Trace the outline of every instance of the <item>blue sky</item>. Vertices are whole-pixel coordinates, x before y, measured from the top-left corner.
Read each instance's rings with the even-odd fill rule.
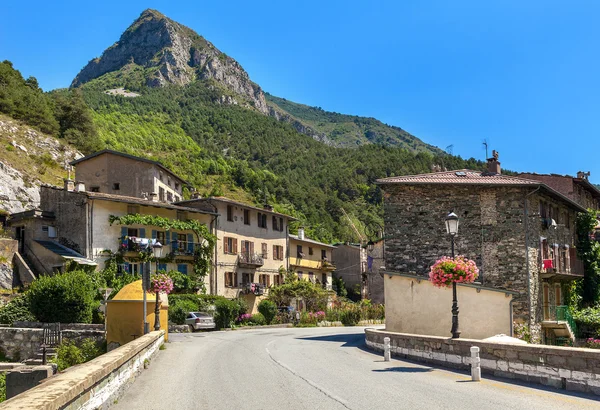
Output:
[[[90,60],[112,45],[145,8],[154,8],[197,31],[224,52],[238,60],[265,91],[298,102],[338,112],[374,117],[388,124],[398,125],[425,141],[443,148],[452,145],[454,154],[484,159],[483,139],[499,152],[503,167],[520,171],[575,174],[579,170],[592,171],[591,182],[600,183],[600,162],[596,161],[599,129],[600,97],[600,54],[598,50],[600,5],[598,1],[511,0],[493,1],[305,1],[301,2],[229,1],[106,1],[98,2],[5,2],[0,30],[0,59],[9,59],[25,76],[34,75],[45,90],[68,86],[75,75]]]

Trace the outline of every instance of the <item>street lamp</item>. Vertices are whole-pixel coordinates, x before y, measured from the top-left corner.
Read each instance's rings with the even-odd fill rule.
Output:
[[[160,330],[160,318],[159,293],[160,292],[156,291],[155,310],[155,317],[154,330],[156,331]],[[156,270],[158,273],[158,267],[159,263],[158,260],[162,255],[162,251],[163,245],[157,241],[152,245],[152,249],[156,263]]]
[[[445,223],[447,232],[451,238],[451,255],[453,259],[455,256],[455,237],[458,233],[459,219],[457,215],[452,211],[445,219]],[[453,299],[452,306],[452,327],[451,331],[452,335],[452,338],[459,338],[460,334],[458,316],[459,312],[457,298],[456,282],[453,281],[452,284]]]

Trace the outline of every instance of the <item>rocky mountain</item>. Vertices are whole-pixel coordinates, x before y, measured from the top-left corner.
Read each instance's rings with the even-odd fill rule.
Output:
[[[155,10],[148,9],[124,32],[118,42],[106,49],[101,56],[90,61],[73,80],[71,87],[77,87],[106,75],[101,84],[112,83],[134,89],[139,89],[144,86],[151,87],[163,87],[167,85],[186,85],[196,80],[213,80],[236,95],[239,99],[228,100],[226,95],[224,100],[236,104],[246,104],[267,115],[268,109],[263,92],[259,86],[251,81],[248,75],[238,62],[220,51],[211,43],[190,29],[172,20]]]
[[[289,123],[298,131],[330,146],[352,148],[367,144],[378,144],[403,147],[415,152],[442,153],[439,149],[423,142],[401,128],[386,125],[375,119],[328,112],[316,107],[310,107],[273,96],[265,96],[260,86],[251,81],[247,73],[237,61],[218,50],[214,45],[192,30],[168,18],[156,10],[148,9],[123,33],[119,41],[104,51],[101,57],[91,60],[73,80],[71,87],[82,87],[115,94],[125,91],[114,91],[123,87],[128,90],[141,91],[145,89],[177,85],[183,86],[200,81],[220,92],[219,104],[239,105],[273,117],[280,121]]]

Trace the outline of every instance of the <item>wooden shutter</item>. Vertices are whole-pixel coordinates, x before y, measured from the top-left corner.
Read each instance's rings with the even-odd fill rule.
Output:
[[[262,243],[261,249],[262,255],[262,257],[266,259],[267,258],[267,254],[268,250],[267,243]]]
[[[249,254],[252,255],[254,254],[254,242],[249,242]]]
[[[228,237],[224,237],[223,239],[224,245],[224,252],[225,254],[229,253],[228,239],[229,239]]]
[[[233,238],[233,253],[236,254],[238,253],[237,242],[237,238]]]
[[[233,287],[237,287],[238,285],[238,274],[236,271],[233,275]]]

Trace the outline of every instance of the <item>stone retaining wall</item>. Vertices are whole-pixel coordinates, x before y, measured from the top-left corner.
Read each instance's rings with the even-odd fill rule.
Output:
[[[466,369],[470,369],[470,346],[480,346],[480,353],[482,373],[502,377],[521,380],[569,390],[591,393],[600,395],[600,350],[538,345],[503,344],[470,339],[454,339],[442,337],[418,335],[389,332],[382,330],[366,329],[366,345],[372,349],[383,352],[383,337],[390,337],[392,355],[447,367]]]
[[[35,357],[41,345],[43,336],[43,329],[39,328],[0,327],[0,349],[5,356],[15,361],[20,361]],[[87,338],[92,338],[99,342],[104,341],[105,335],[103,330],[63,330],[62,333],[63,340],[69,340],[77,342]]]
[[[132,383],[144,367],[144,362],[151,359],[159,350],[160,345],[164,343],[164,331],[154,331],[86,363],[72,367],[63,372],[49,378],[39,385],[19,395],[0,404],[0,410],[30,409],[35,410],[66,409],[93,409],[106,408],[120,396],[128,385]]]
[[[104,324],[97,324],[75,323],[61,323],[61,330],[91,330],[104,331],[105,327]],[[40,329],[44,327],[44,323],[40,322],[26,321],[15,321],[12,326],[16,328],[40,328]]]

